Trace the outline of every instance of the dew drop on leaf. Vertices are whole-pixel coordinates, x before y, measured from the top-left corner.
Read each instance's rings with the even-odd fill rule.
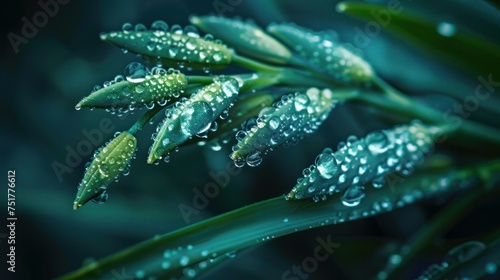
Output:
[[[184,266],[188,265],[189,261],[189,257],[187,256],[182,256],[179,260],[179,264],[183,266]]]
[[[316,159],[315,163],[318,171],[323,178],[328,179],[332,178],[336,172],[337,170],[337,163],[333,155],[330,153],[324,151],[324,152],[319,155]]]
[[[122,30],[124,33],[128,33],[132,31],[133,29],[133,25],[130,23],[124,23],[122,26]]]
[[[469,260],[473,258],[481,252],[486,248],[485,244],[482,243],[477,241],[470,241],[455,247],[449,251],[448,252],[447,256],[453,260],[456,261],[460,262],[464,262]]]
[[[447,37],[451,37],[455,35],[456,33],[456,29],[454,25],[450,23],[446,22],[442,22],[438,24],[437,28],[437,32],[443,36]]]
[[[126,66],[124,73],[127,80],[128,81],[134,83],[139,83],[144,81],[149,73],[149,70],[145,66],[140,63],[136,62],[132,62]]]
[[[250,154],[246,157],[246,162],[249,166],[253,167],[257,166],[262,163],[262,161],[263,157],[261,152],[260,151],[256,151]]]
[[[208,103],[202,101],[198,101],[187,105],[185,109],[182,113],[180,117],[181,125],[181,129],[184,134],[189,135],[193,135],[200,134],[208,130],[211,125],[211,121],[213,113],[212,109]]]
[[[495,274],[497,270],[497,265],[493,262],[487,262],[485,266],[485,270],[487,274]]]
[[[105,190],[100,193],[101,194],[97,196],[93,198],[92,197],[92,202],[96,203],[97,204],[102,204],[106,202],[108,198],[108,194],[106,190]]]
[[[163,261],[161,265],[162,267],[162,269],[166,269],[170,268],[170,262],[168,261]]]
[[[365,190],[363,186],[357,185],[352,185],[345,190],[341,198],[342,202],[345,206],[352,207],[359,205],[359,204],[364,197],[365,195]]]
[[[376,132],[370,133],[365,139],[367,146],[371,153],[375,155],[378,154],[384,153],[390,147],[390,143],[391,143],[386,133],[382,131],[378,131]]]

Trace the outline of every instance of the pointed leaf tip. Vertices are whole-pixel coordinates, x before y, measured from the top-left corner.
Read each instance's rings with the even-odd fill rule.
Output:
[[[74,202],[73,209],[76,210],[91,200],[98,200],[106,190],[109,184],[118,178],[128,167],[136,149],[137,142],[135,137],[127,131],[120,133],[103,147],[99,149],[89,166],[86,168],[84,176],[79,185],[77,194]]]
[[[89,96],[84,97],[75,107],[78,110],[82,108],[91,108],[106,109],[112,112],[117,111],[123,113],[136,108],[155,106],[155,104],[164,105],[172,98],[176,98],[183,94],[187,86],[187,80],[185,75],[176,70],[170,69],[166,70],[160,67],[155,67],[151,73],[148,68],[137,62],[131,62],[125,69],[125,77],[121,75],[116,76],[114,80],[105,82],[102,86],[97,85]]]

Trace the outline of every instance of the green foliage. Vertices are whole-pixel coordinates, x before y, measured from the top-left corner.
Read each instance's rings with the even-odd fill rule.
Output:
[[[333,32],[316,32],[291,24],[272,24],[267,29],[268,33],[253,23],[211,16],[193,17],[191,22],[210,34],[201,37],[192,27],[173,27],[169,30],[164,22],[158,20],[149,31],[142,25],[125,25],[122,31],[103,34],[100,39],[141,56],[145,61],[186,69],[184,73],[158,65],[151,71],[136,62],[128,66],[125,75],[105,85],[78,103],[77,109],[84,107],[115,110],[121,113],[146,106],[145,112],[129,130],[121,133],[98,152],[85,173],[74,204],[76,209],[91,200],[103,201],[109,184],[127,169],[137,145],[134,136],[164,108],[166,116],[158,125],[148,157],[147,163],[158,163],[159,159],[170,160],[169,153],[184,145],[207,142],[228,143],[228,136],[238,139],[230,156],[237,167],[260,165],[264,155],[280,147],[296,143],[306,135],[314,133],[328,117],[334,107],[348,101],[384,113],[405,123],[392,129],[372,132],[362,139],[352,136],[338,145],[336,152],[328,148],[319,154],[314,164],[304,169],[303,176],[287,196],[281,196],[252,204],[141,243],[67,275],[61,279],[107,279],[112,277],[111,272],[125,266],[139,278],[155,277],[161,279],[196,277],[230,259],[241,250],[284,235],[317,227],[348,222],[389,212],[424,199],[472,189],[497,188],[489,185],[494,175],[500,171],[500,163],[494,159],[500,149],[500,131],[491,125],[464,119],[457,125],[446,123],[442,112],[399,91],[380,78],[372,66],[354,49],[341,42]],[[405,38],[411,37],[428,47],[460,61],[461,65],[475,71],[497,71],[492,63],[481,69],[486,59],[498,58],[498,46],[465,33],[448,38],[430,30],[431,24],[409,14],[402,13],[393,18],[390,29]],[[422,275],[442,279],[456,275],[475,275],[482,278],[487,272],[478,268],[498,257],[498,235],[474,253],[462,258],[455,252],[457,259]],[[424,162],[424,158],[434,151],[434,143],[444,140],[489,153],[476,164],[464,167],[432,156]],[[207,73],[230,65],[244,68],[252,73],[211,76],[187,75],[189,69],[202,69]],[[342,11],[367,20],[368,12],[375,4],[342,3],[339,7]],[[433,233],[423,232],[415,237],[417,244],[425,246],[431,236],[442,234],[442,228],[435,226]],[[398,266],[389,265],[376,276],[381,279],[397,274]],[[479,56],[467,56],[462,48],[449,48],[450,44],[483,50]],[[402,263],[409,263],[418,252],[410,252]],[[478,192],[478,197],[490,191]],[[480,183],[466,184],[474,180]]]

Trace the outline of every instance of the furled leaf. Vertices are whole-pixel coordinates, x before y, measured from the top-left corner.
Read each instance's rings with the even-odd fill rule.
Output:
[[[118,31],[101,34],[102,40],[117,46],[129,52],[141,55],[146,61],[155,62],[159,61],[165,65],[201,68],[209,67],[216,68],[221,68],[227,66],[231,61],[232,55],[232,51],[222,44],[216,41],[211,41],[200,38],[197,34],[189,33],[184,34],[182,30],[178,29],[170,32],[154,30],[134,31],[130,30]]]
[[[154,73],[150,73],[148,69],[137,62],[133,62],[126,67],[126,78],[120,75],[116,77],[114,81],[105,83],[103,87],[97,87],[95,91],[88,96],[84,98],[76,105],[76,110],[83,107],[92,108],[103,108],[113,110],[121,109],[122,111],[143,106],[151,106],[151,104],[158,103],[164,106],[172,97],[176,98],[185,91],[187,84],[186,77],[178,71],[171,70],[167,71],[161,68],[156,68]]]
[[[404,176],[410,175],[418,163],[423,161],[423,157],[433,146],[433,141],[438,135],[439,130],[434,127],[423,126],[420,122],[414,122],[410,125],[403,125],[390,130],[384,130],[370,133],[364,138],[358,140],[356,136],[351,136],[347,139],[347,143],[341,142],[338,146],[338,150],[334,153],[330,148],[326,148],[316,159],[315,164],[303,170],[304,178],[299,179],[297,184],[288,195],[288,198],[299,199],[314,197],[317,201],[320,197],[326,200],[326,196],[338,192],[343,192],[342,200],[345,205],[354,206],[358,204],[364,196],[365,191],[363,185],[370,182],[376,189],[384,186],[388,180],[385,176],[394,172],[399,172]]]
[[[267,34],[258,26],[251,22],[244,22],[240,20],[214,16],[192,16],[190,19],[191,23],[197,26],[204,31],[213,35],[218,38],[222,39],[225,43],[235,48],[238,52],[257,59],[280,64],[286,64],[293,54],[289,51],[285,46],[275,39]]]
[[[214,79],[214,82],[204,87],[194,94],[188,99],[184,98],[174,104],[174,106],[166,111],[166,117],[158,127],[156,136],[148,157],[148,163],[154,163],[165,156],[177,147],[196,135],[201,135],[207,132],[220,115],[231,107],[237,99],[239,88],[238,80],[228,77],[219,77]]]
[[[84,204],[93,199],[101,200],[107,196],[106,191],[109,184],[115,180],[127,169],[136,149],[137,142],[135,137],[127,131],[121,133],[97,151],[92,161],[85,171],[84,177],[79,185],[77,194],[74,203],[74,209],[76,210]]]
[[[298,93],[286,95],[278,102],[269,107],[263,108],[260,112],[258,118],[247,122],[243,130],[238,131],[236,135],[238,142],[233,148],[233,152],[230,157],[234,160],[236,166],[241,167],[246,164],[250,166],[256,166],[261,163],[263,155],[275,148],[285,144],[295,143],[306,134],[314,132],[328,116],[336,102],[331,91],[327,89],[321,91],[315,88],[311,88],[305,93]]]
[[[315,32],[293,24],[270,24],[267,29],[270,33],[277,37],[300,54],[303,57],[307,59],[307,62],[318,68],[338,81],[345,84],[361,83],[370,82],[374,74],[370,64],[358,55],[352,47],[338,42],[336,37],[327,32]]]

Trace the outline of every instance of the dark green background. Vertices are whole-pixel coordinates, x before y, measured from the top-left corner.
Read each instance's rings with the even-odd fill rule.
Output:
[[[109,187],[110,200],[104,205],[89,204],[76,211],[72,211],[72,203],[85,166],[91,155],[84,156],[81,163],[59,181],[52,167],[54,161],[64,164],[68,146],[75,150],[79,142],[86,139],[82,131],[96,129],[103,118],[109,118],[115,127],[114,131],[104,135],[105,140],[111,138],[114,132],[126,129],[138,117],[137,113],[122,120],[105,112],[74,109],[75,104],[95,86],[120,74],[128,63],[141,60],[100,41],[99,32],[119,30],[124,22],[150,24],[159,18],[170,24],[188,25],[188,16],[194,14],[202,15],[217,13],[211,1],[75,1],[63,5],[55,16],[26,44],[20,45],[19,53],[15,53],[7,38],[9,32],[20,34],[23,16],[29,19],[42,8],[34,1],[13,1],[2,3],[2,36],[0,123],[2,133],[0,174],[6,177],[7,170],[15,168],[17,176],[16,208],[18,220],[16,228],[17,262],[15,278],[5,272],[5,261],[0,266],[0,279],[49,279],[80,267],[86,258],[98,259],[143,240],[177,229],[186,225],[177,207],[181,203],[192,205],[193,188],[201,188],[212,180],[208,173],[222,171],[229,161],[230,145],[217,153],[205,147],[184,147],[173,155],[170,163],[151,167],[145,161],[152,131],[157,125],[149,126],[139,135],[137,159],[132,162],[131,174]],[[373,250],[391,238],[406,238],[424,223],[445,201],[431,201],[370,219],[317,229],[288,236],[248,251],[209,276],[210,279],[277,279],[294,264],[300,264],[304,258],[312,255],[316,237],[332,234],[341,245],[330,259],[322,263],[310,279],[359,279],[376,272],[384,262],[380,259],[364,267],[363,260],[370,260]],[[264,158],[263,164],[256,168],[245,168],[240,175],[231,178],[230,185],[195,218],[193,222],[258,201],[286,193],[301,175],[301,170],[313,162],[315,156],[326,146],[334,147],[351,134],[362,136],[373,130],[393,126],[373,117],[374,112],[364,107],[347,104],[335,110],[318,132],[290,148],[281,148]],[[363,50],[367,59],[381,75],[397,87],[443,110],[451,106],[453,100],[435,95],[439,91],[472,93],[477,82],[474,76],[383,31]],[[244,0],[224,16],[251,18],[263,27],[272,22],[293,22],[315,30],[336,29],[343,40],[352,43],[355,27],[363,28],[365,24],[335,12],[336,1],[258,1]],[[482,1],[401,1],[405,6],[437,22],[450,21],[498,43],[499,12]],[[464,222],[452,231],[447,238],[459,238],[480,232],[491,225],[464,216]],[[416,274],[441,256],[430,254],[414,267]],[[489,201],[479,208],[479,216],[497,210]],[[0,202],[1,224],[6,213],[6,195],[2,193]],[[6,239],[0,239],[2,260],[6,253]],[[472,119],[488,119],[479,109]],[[6,182],[0,190],[6,193]],[[1,225],[0,234],[7,230]]]

